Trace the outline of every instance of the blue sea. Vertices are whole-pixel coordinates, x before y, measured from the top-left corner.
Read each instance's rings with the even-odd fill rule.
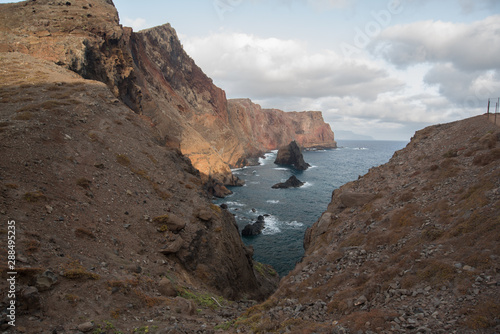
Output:
[[[258,215],[270,215],[265,218],[265,227],[262,234],[254,237],[243,237],[244,243],[254,247],[254,259],[260,262],[272,265],[283,278],[304,255],[303,240],[305,230],[314,223],[326,209],[331,199],[332,191],[368,172],[370,168],[388,162],[394,152],[405,147],[408,142],[392,141],[347,141],[338,141],[338,148],[329,150],[303,151],[304,160],[312,166],[305,171],[299,171],[274,164],[277,151],[266,153],[264,158],[260,158],[260,165],[233,170],[234,174],[245,181],[245,187],[231,187],[233,194],[223,199],[215,200],[216,204],[227,203],[229,211],[234,214],[241,231],[246,224],[256,221]],[[306,185],[301,187],[288,189],[271,189],[272,185],[285,181],[293,174]]]

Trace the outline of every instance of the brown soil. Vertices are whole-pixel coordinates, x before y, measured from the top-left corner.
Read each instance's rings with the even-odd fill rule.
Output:
[[[215,326],[231,319],[251,302],[234,302],[230,300],[262,298],[274,288],[261,286],[252,269],[251,252],[243,246],[232,216],[224,210],[211,204],[203,188],[199,173],[177,150],[171,150],[159,145],[148,123],[116,99],[103,83],[86,80],[71,72],[48,62],[18,53],[1,53],[0,58],[0,146],[2,158],[0,164],[0,216],[2,220],[1,237],[7,241],[7,221],[16,221],[17,320],[15,329],[11,327],[8,332],[31,333],[76,333],[79,325],[93,320],[93,331],[101,328],[103,333],[130,333],[146,326],[160,330],[177,327],[189,332],[201,329],[211,332]],[[0,263],[2,267],[2,297],[7,290],[7,243],[1,242]],[[5,312],[0,319],[2,330],[9,328]],[[273,271],[260,271],[271,280]]]

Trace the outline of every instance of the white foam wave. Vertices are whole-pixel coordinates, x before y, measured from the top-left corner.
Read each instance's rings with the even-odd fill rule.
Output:
[[[298,228],[302,227],[303,225],[304,224],[296,221],[291,221],[293,222],[288,222],[287,225],[291,227]]]
[[[276,204],[280,202],[279,200],[268,200],[265,202],[272,204]]]
[[[225,205],[232,206],[242,207],[246,206],[246,205],[239,202],[233,201],[229,201],[224,203],[227,204]]]
[[[273,150],[273,151],[265,153],[264,156],[259,158],[259,163],[260,165],[264,165],[274,160],[275,157],[277,153],[277,150]]]
[[[305,188],[312,187],[313,185],[313,184],[309,182],[305,182],[304,185],[303,185],[299,188]]]
[[[281,229],[279,228],[280,222],[276,217],[272,216],[268,216],[266,217],[265,218],[265,226],[261,233],[264,235],[271,235],[276,234],[281,232]]]
[[[277,168],[273,168],[274,170],[285,171],[289,171],[289,169],[288,168],[278,167]]]

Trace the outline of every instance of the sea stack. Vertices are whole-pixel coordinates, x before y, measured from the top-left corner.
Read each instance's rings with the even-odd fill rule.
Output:
[[[255,236],[261,234],[265,226],[264,216],[258,216],[257,221],[253,223],[247,224],[242,231],[242,236]]]
[[[296,188],[301,187],[305,183],[297,179],[295,175],[292,175],[287,181],[283,183],[279,183],[272,186],[273,189],[279,189]]]
[[[304,159],[301,150],[295,141],[293,141],[288,145],[281,147],[278,151],[277,157],[274,163],[280,165],[291,166],[298,170],[306,170],[310,165],[304,161]]]

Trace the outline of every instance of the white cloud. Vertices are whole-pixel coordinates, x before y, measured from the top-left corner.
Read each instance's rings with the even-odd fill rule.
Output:
[[[380,55],[397,66],[402,67],[425,62],[452,62],[456,68],[467,70],[486,70],[500,68],[500,15],[494,15],[479,21],[468,24],[437,21],[425,21],[402,25],[393,26],[386,29],[377,36],[370,47],[373,52]]]
[[[354,96],[362,100],[375,100],[379,94],[400,89],[404,83],[392,77],[375,63],[368,60],[346,60],[333,51],[326,50],[319,53],[309,53],[304,42],[271,38],[260,38],[253,35],[233,33],[218,33],[202,38],[191,39],[184,42],[185,49],[195,60],[221,87],[225,89],[230,97],[240,97],[251,96],[255,99],[300,97],[317,98],[332,96]]]
[[[143,18],[137,18],[133,19],[126,17],[124,17],[123,20],[123,24],[126,26],[132,27],[134,31],[138,31],[145,28],[147,25],[147,21]]]
[[[293,39],[263,38],[254,35],[221,31],[201,38],[187,38],[184,42],[185,49],[208,75],[213,78],[215,83],[226,91],[228,97],[248,97],[266,108],[278,108],[286,111],[319,110],[323,112],[325,120],[331,122],[333,129],[348,130],[373,136],[378,139],[395,139],[409,137],[414,131],[431,124],[442,123],[473,116],[485,112],[486,99],[500,94],[500,14],[470,24],[426,21],[388,27],[375,37],[368,49],[371,53],[363,53],[357,58],[345,57],[331,50],[310,51],[306,42]]]
[[[456,68],[450,63],[444,64],[437,64],[425,76],[424,81],[429,84],[438,86],[440,95],[447,98],[450,102],[456,106],[466,108],[478,108],[484,106],[485,101],[490,97],[494,97],[500,94],[500,72],[492,70],[490,71],[464,71]]]

